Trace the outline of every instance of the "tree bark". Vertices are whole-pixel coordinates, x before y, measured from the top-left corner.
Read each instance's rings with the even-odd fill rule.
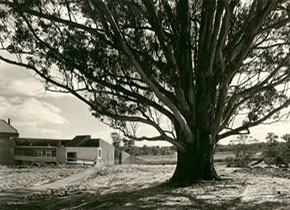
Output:
[[[178,150],[177,165],[174,173],[170,181],[174,184],[183,185],[188,185],[193,184],[201,180],[218,180],[220,179],[215,170],[214,165],[214,149],[215,145],[210,135],[206,138],[197,138],[195,142],[191,144],[187,143],[186,151],[183,152]]]

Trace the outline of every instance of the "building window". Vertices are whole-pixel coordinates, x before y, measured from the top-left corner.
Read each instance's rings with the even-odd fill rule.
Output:
[[[54,150],[52,150],[52,157],[56,157],[56,151]]]
[[[42,157],[42,151],[38,151],[37,153],[38,155],[36,156],[41,157]]]
[[[67,152],[67,161],[76,161],[77,157],[77,153],[75,152]]]
[[[46,155],[47,157],[51,157],[52,156],[52,152],[50,151],[46,151]]]
[[[100,149],[97,151],[99,152],[98,157],[101,158],[102,154],[102,150]]]

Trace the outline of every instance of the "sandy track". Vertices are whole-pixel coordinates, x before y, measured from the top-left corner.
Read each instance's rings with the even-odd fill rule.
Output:
[[[13,189],[0,192],[0,202],[3,201],[7,202],[9,201],[18,202],[16,201],[21,201],[23,197],[26,197],[33,194],[38,193],[49,190],[55,190],[60,189],[73,184],[77,182],[79,182],[87,178],[93,174],[96,173],[97,169],[96,167],[91,167],[81,172],[58,180],[54,182],[28,187],[27,187],[20,189]]]
[[[84,180],[88,178],[90,176],[96,173],[98,169],[97,167],[93,167],[86,169],[86,170],[79,173],[75,174],[54,182],[41,185],[35,186],[28,188],[29,190],[34,191],[45,191],[51,189],[59,189],[76,183],[82,180]]]

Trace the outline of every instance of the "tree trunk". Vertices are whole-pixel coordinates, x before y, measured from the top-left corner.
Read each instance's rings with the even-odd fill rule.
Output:
[[[207,139],[200,139],[198,138],[195,144],[187,144],[187,149],[183,152],[178,150],[177,165],[175,171],[171,180],[172,183],[183,185],[189,185],[197,182],[201,180],[215,180],[219,179],[219,178],[214,167],[213,157],[214,155],[214,145],[210,137]]]

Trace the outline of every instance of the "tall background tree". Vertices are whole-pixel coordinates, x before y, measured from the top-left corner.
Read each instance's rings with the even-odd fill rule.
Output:
[[[270,144],[274,144],[277,143],[279,138],[278,135],[277,135],[274,133],[271,132],[266,134],[268,135],[265,137],[266,141]]]
[[[283,139],[288,145],[290,142],[290,134],[288,133],[283,135],[282,134],[281,139]]]
[[[278,121],[282,116],[280,111],[290,105],[290,100],[287,94],[289,78],[289,34],[290,10],[289,1],[281,0],[253,0],[249,1],[229,0],[155,0],[86,0],[78,1],[56,0],[0,0],[0,35],[1,49],[15,55],[15,59],[1,55],[0,60],[30,69],[44,79],[47,90],[71,93],[89,106],[94,116],[112,127],[121,130],[129,139],[142,140],[165,140],[176,146],[178,151],[178,160],[175,172],[171,180],[177,182],[191,183],[201,179],[209,180],[218,178],[213,163],[213,155],[215,146],[218,141],[229,136],[249,133],[249,129],[267,120]],[[156,130],[157,136],[138,136],[137,123],[149,126]]]
[[[133,155],[134,154],[134,150],[135,144],[134,140],[125,138],[126,137],[122,137],[119,133],[115,132],[112,132],[111,135],[112,140],[112,144],[117,148],[123,150],[128,153]]]

